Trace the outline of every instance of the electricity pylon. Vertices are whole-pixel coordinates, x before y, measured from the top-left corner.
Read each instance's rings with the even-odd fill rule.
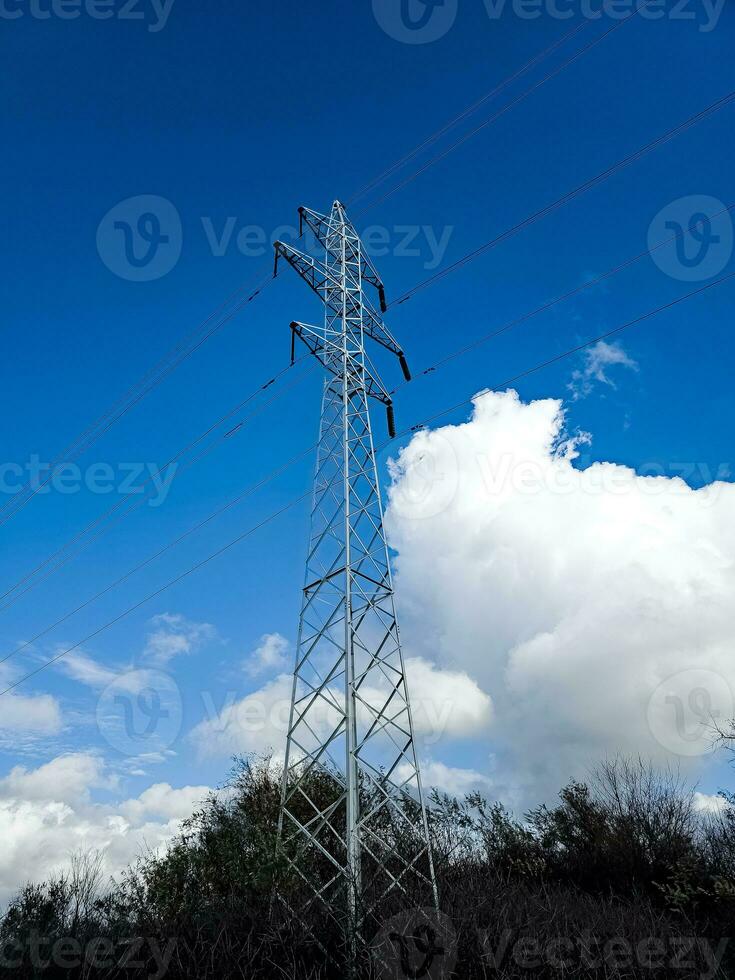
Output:
[[[437,895],[426,813],[415,746],[412,716],[396,614],[368,402],[371,398],[386,405],[390,435],[395,435],[392,401],[365,350],[367,338],[398,357],[407,381],[410,377],[404,353],[362,291],[366,285],[377,290],[381,312],[385,312],[384,287],[341,203],[335,202],[328,216],[301,207],[301,232],[306,224],[324,251],[324,262],[279,241],[275,245],[275,271],[283,257],[322,300],[325,310],[323,327],[292,322],[292,359],[297,336],[326,369],[305,583],[300,617],[279,826],[283,849],[301,893],[296,912],[301,918],[314,905],[348,925],[352,945],[378,906],[437,905]]]

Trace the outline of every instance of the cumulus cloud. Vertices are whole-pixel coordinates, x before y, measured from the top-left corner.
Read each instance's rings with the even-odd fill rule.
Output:
[[[469,792],[480,792],[486,794],[493,792],[493,784],[490,778],[474,770],[454,767],[449,766],[441,762],[429,759],[424,761],[421,767],[421,773],[424,790],[435,789],[461,799]],[[408,766],[401,766],[398,771],[400,776],[405,779],[409,776],[411,771]]]
[[[106,875],[116,875],[140,854],[163,845],[175,835],[184,819],[209,792],[207,787],[195,785],[174,790],[168,783],[154,784],[138,797],[107,804],[92,801],[93,790],[115,791],[117,783],[99,756],[89,753],[76,753],[57,757],[34,770],[18,767],[0,781],[0,834],[3,844],[0,854],[0,907],[4,906],[25,882],[43,880],[67,868],[72,854],[81,850],[99,850],[103,860],[103,870]]]
[[[247,658],[244,665],[246,672],[252,675],[257,675],[267,671],[282,670],[287,664],[287,654],[290,648],[290,644],[288,640],[277,632],[263,635],[258,646]]]
[[[281,758],[285,750],[293,682],[291,676],[283,674],[240,700],[231,700],[218,711],[210,703],[207,718],[194,728],[190,736],[203,756],[225,757],[241,753],[272,753]],[[488,727],[492,713],[492,701],[464,671],[440,669],[423,658],[407,658],[406,671],[413,711],[414,728],[419,746],[430,746],[446,739],[474,736]],[[322,737],[333,731],[339,715],[325,701],[317,704],[309,719],[312,730]],[[361,696],[369,705],[382,706],[386,699],[386,687],[376,684],[361,687]],[[363,727],[371,724],[374,716],[364,707],[359,722]],[[344,692],[334,689],[333,701],[340,704]]]
[[[616,342],[610,343],[602,340],[584,352],[584,366],[580,369],[576,369],[572,374],[572,378],[568,386],[574,400],[586,397],[591,393],[596,382],[613,388],[617,387],[610,374],[610,369],[614,367],[623,367],[634,371],[638,371],[638,364],[625,351],[620,343]]]
[[[57,699],[47,694],[26,694],[20,688],[13,689],[12,684],[22,678],[25,669],[14,662],[0,663],[0,691],[6,691],[0,700],[0,745],[19,748],[20,746],[31,747],[35,744],[58,734],[63,729],[63,720],[61,707]]]
[[[582,470],[575,466],[580,438],[566,434],[562,404],[553,398],[525,404],[511,391],[477,395],[471,419],[463,424],[417,433],[393,463],[387,522],[391,544],[397,551],[397,591],[402,610],[403,634],[417,654],[468,675],[493,697],[494,713],[488,749],[499,756],[494,779],[502,781],[508,795],[554,793],[561,783],[612,751],[632,752],[667,762],[678,759],[695,771],[711,756],[713,726],[733,715],[735,608],[735,486],[720,482],[695,491],[679,478],[646,477],[615,463],[597,463]]]
[[[0,711],[0,735],[8,735],[14,733],[45,736],[57,734],[62,729],[62,713],[58,701],[50,695],[39,695],[27,696],[11,693],[3,695],[2,711]]]
[[[106,774],[104,762],[100,756],[90,753],[73,753],[59,756],[33,770],[20,766],[14,767],[7,776],[0,780],[0,799],[18,798],[28,802],[39,802],[74,803],[80,800],[88,800],[90,790],[94,788],[112,789],[116,784],[115,778]]]
[[[202,757],[229,757],[235,754],[281,752],[285,749],[285,735],[287,731],[292,687],[292,678],[284,674],[269,682],[257,691],[239,700],[229,698],[226,704],[218,709],[205,699],[208,716],[191,731],[190,736]]]

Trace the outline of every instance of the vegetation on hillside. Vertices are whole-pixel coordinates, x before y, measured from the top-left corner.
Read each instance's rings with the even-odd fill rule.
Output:
[[[453,975],[460,978],[594,977],[714,980],[735,975],[735,882],[735,810],[728,805],[713,814],[696,810],[693,795],[677,777],[656,772],[639,762],[619,760],[603,765],[588,782],[566,785],[554,806],[540,806],[518,821],[500,805],[473,794],[461,800],[435,794],[431,801],[431,829],[442,907],[456,936],[456,947],[441,954],[456,959]],[[281,892],[300,887],[277,856],[278,775],[267,760],[238,759],[226,786],[203,803],[165,853],[143,857],[119,882],[103,886],[97,857],[77,857],[67,875],[23,888],[0,922],[4,978],[132,978],[231,978],[301,980],[344,978],[344,968],[323,954],[323,947],[339,957],[341,935],[325,918],[297,927],[273,898],[275,883]],[[395,976],[422,976],[421,968],[396,966]],[[359,975],[371,977],[374,969],[366,953]],[[435,965],[425,976],[442,976]]]

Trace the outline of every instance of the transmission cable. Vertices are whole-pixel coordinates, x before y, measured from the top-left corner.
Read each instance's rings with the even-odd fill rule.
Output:
[[[586,281],[578,287],[561,295],[541,306],[524,314],[492,332],[486,334],[471,343],[444,356],[438,361],[418,374],[416,378],[422,377],[434,372],[439,368],[450,361],[475,349],[489,340],[541,313],[589,288],[602,282],[644,258],[649,256],[659,249],[682,237],[686,233],[694,233],[692,228],[680,228],[673,236],[634,256],[596,277]],[[72,615],[108,591],[114,586],[110,586],[101,593],[89,600],[54,624],[25,643],[7,657],[0,659],[0,663],[24,649],[56,626],[67,620]],[[204,437],[229,418],[241,407],[254,397],[256,392],[212,426],[190,446],[198,444]],[[711,221],[723,214],[732,211],[735,205],[731,205],[707,217]],[[265,390],[290,368],[286,368],[272,379],[264,384],[259,390]],[[128,573],[119,581],[123,581],[144,565],[148,563],[154,559],[151,558]],[[404,382],[392,390],[389,394],[394,395],[409,383]],[[224,435],[223,439],[229,438],[234,432],[242,427],[243,421],[237,427]],[[187,450],[183,451],[158,470],[159,473]],[[192,465],[200,460],[204,454],[187,464]],[[136,501],[135,508],[145,501],[143,497],[143,501]],[[4,598],[10,593],[6,592],[0,599]],[[0,612],[8,606],[0,606]],[[204,452],[210,452],[214,445]],[[316,447],[310,447],[305,453]],[[189,531],[180,540],[193,531]],[[166,550],[174,545],[168,545]],[[299,361],[308,356],[304,355]],[[234,502],[242,498],[238,497]]]
[[[312,489],[309,489],[266,517],[207,556],[168,581],[73,645],[31,671],[0,692],[0,696],[6,695],[26,681],[52,665],[131,614],[145,604],[162,594],[173,586],[226,552],[257,531],[312,495]],[[697,288],[623,324],[523,371],[491,388],[487,388],[478,394],[496,391],[593,346],[601,341],[648,320],[696,296],[700,295],[733,279],[735,271]],[[473,398],[465,399],[402,430],[395,438],[418,431],[430,423],[472,403],[477,394]],[[394,439],[390,439],[375,449],[377,453],[390,445]],[[315,447],[311,447],[299,455],[300,459]]]
[[[429,160],[380,197],[375,199],[357,213],[360,215],[382,203],[410,183],[488,126],[495,122],[579,59],[590,50],[627,23],[653,0],[644,0],[644,2],[596,38],[592,40],[506,105]]]
[[[45,486],[50,482],[61,466],[76,459],[87,450],[118,421],[159,385],[189,357],[226,324],[234,318],[262,289],[272,279],[270,277],[261,283],[260,288],[228,313],[207,332],[195,345],[182,353],[145,387],[135,386],[131,389],[131,398],[126,396],[117,402],[114,408],[110,410],[63,451],[55,457],[51,464],[48,477],[19,500],[15,499],[31,486],[28,482],[16,492],[13,497],[0,508],[0,527],[24,507]]]
[[[586,181],[545,207],[535,212],[499,235],[474,249],[459,259],[414,286],[387,306],[393,308],[406,302],[418,292],[451,274],[490,249],[505,241],[527,227],[588,191],[621,170],[639,160],[653,150],[667,143],[718,111],[731,104],[735,98],[735,90],[717,100],[666,133],[656,138],[594,177]]]
[[[353,194],[346,202],[349,206],[418,155],[422,150],[433,144],[454,127],[504,90],[514,81],[521,77],[555,51],[559,47],[592,24],[591,20],[587,19],[545,48],[512,74],[508,76],[474,103],[467,107],[385,170]]]
[[[694,231],[691,227],[681,228],[669,238],[630,258],[593,278],[586,280],[578,286],[525,313],[463,346],[445,354],[441,358],[414,375],[413,381],[433,373],[448,363],[468,353],[536,316],[608,279],[630,267],[644,258],[652,256],[654,252]],[[708,216],[709,221],[733,210],[735,205],[730,205]],[[403,381],[390,391],[390,395],[394,395],[410,382]]]
[[[128,501],[125,497],[115,503],[24,576],[8,588],[0,597],[0,601],[10,596],[8,600],[0,605],[1,614],[19,599],[46,580],[76,557],[94,541],[98,540],[119,522],[144,505],[156,487],[152,486],[144,495],[137,497],[127,508],[121,510]],[[186,471],[209,455],[219,446],[241,431],[246,424],[261,414],[275,402],[301,383],[310,372],[306,371],[292,383],[264,402],[232,428],[216,437],[197,455],[185,463],[178,473]],[[267,389],[290,369],[290,365],[228,412],[160,467],[144,482],[143,487],[197,446],[211,433],[234,415],[261,392]],[[77,541],[100,524],[106,518],[111,518],[96,533],[82,541],[79,547],[65,554]],[[37,578],[37,574],[57,558],[62,559]],[[33,579],[22,591],[15,592],[21,585]],[[304,360],[307,355],[303,355],[299,362]]]
[[[196,328],[170,350],[108,410],[90,425],[68,446],[52,459],[48,479],[28,493],[30,482],[18,489],[11,499],[0,506],[0,526],[21,510],[53,477],[60,466],[75,459],[89,448],[121,418],[158,386],[190,356],[232,319],[266,287],[271,280],[270,276],[260,281],[250,295],[211,329],[191,348],[185,351],[186,344],[194,340],[209,323],[248,288],[248,284],[242,284]],[[550,55],[559,47],[586,28],[591,22],[586,20],[546,48],[493,89],[463,111],[354,195],[352,200],[361,196],[442,136],[462,120]],[[640,6],[622,21],[618,23],[523,95],[522,99],[575,60],[641,9]],[[476,130],[462,138],[461,143],[475,134]],[[421,168],[421,173],[440,157]],[[493,120],[487,120],[478,129],[487,125]],[[641,6],[646,6],[653,0],[646,0]],[[510,109],[510,105],[502,110],[501,114]],[[387,195],[394,194],[402,184]],[[441,156],[451,151],[452,147]]]
[[[654,317],[692,298],[733,279],[735,271],[678,297],[650,311],[542,362],[514,376],[491,388],[485,389],[479,394],[504,388],[526,377],[612,337],[630,328]],[[397,434],[396,438],[409,433],[418,431],[438,419],[473,402],[475,395],[426,418],[420,422],[403,430]]]
[[[33,644],[85,608],[122,584],[136,573],[150,564],[227,511],[271,482],[304,458],[316,448],[318,444],[314,444],[296,455],[255,483],[249,486],[163,547],[133,567],[109,585],[81,603],[52,624],[46,627],[11,652],[0,658],[0,664],[4,663]]]

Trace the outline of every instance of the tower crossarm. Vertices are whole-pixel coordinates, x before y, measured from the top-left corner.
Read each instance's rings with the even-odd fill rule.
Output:
[[[310,229],[319,243],[329,252],[333,249],[329,233],[331,219],[327,216],[303,206],[299,208],[300,226],[300,233],[303,234],[304,224]],[[360,254],[361,274],[362,281],[372,286],[378,291],[380,307],[382,312],[387,311],[384,284],[370,257],[362,249]],[[357,235],[351,222],[347,219],[344,207],[340,202],[335,202],[335,208],[339,210],[346,225]]]
[[[342,350],[341,343],[325,336],[325,329],[294,320],[291,324],[292,333],[294,338],[298,337],[306,346],[311,353],[320,361],[328,372],[337,378],[341,376],[341,371],[338,358]],[[362,365],[354,364],[355,378],[361,373],[364,380],[366,392],[369,396],[387,406],[392,405],[392,399],[367,357]],[[292,362],[294,353],[292,345]]]
[[[336,303],[345,304],[347,316],[362,316],[362,328],[365,335],[398,357],[405,379],[410,380],[410,371],[403,351],[377,312],[364,298],[359,303],[349,291],[345,294],[338,292],[342,282],[336,278],[334,270],[324,263],[286,243],[278,241],[274,243],[275,254],[274,275],[277,275],[279,258],[285,259],[288,263],[321,299],[334,315],[341,315],[344,309]]]

